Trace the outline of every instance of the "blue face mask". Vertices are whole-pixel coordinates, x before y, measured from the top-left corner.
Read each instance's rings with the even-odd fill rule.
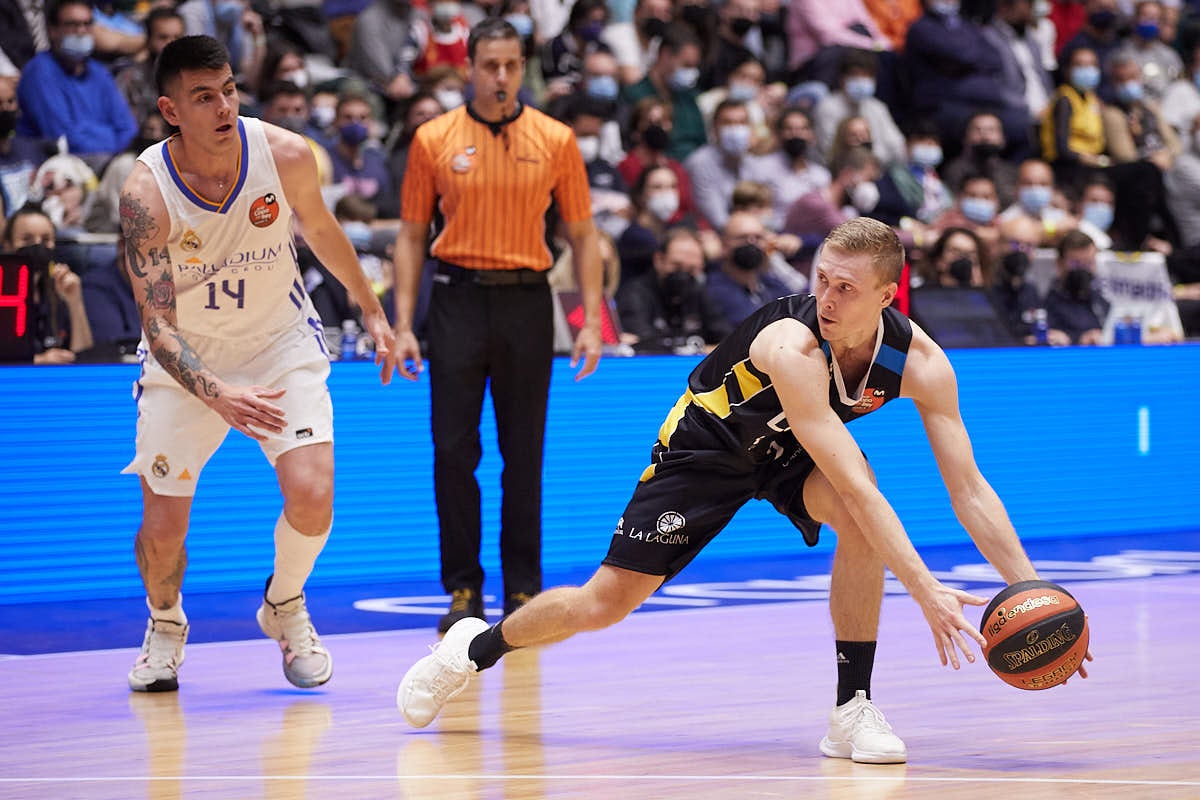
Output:
[[[1135,31],[1137,36],[1143,40],[1150,41],[1158,38],[1160,29],[1158,23],[1154,22],[1141,22],[1136,25]]]
[[[1108,203],[1100,202],[1091,202],[1084,204],[1082,210],[1082,218],[1091,224],[1101,231],[1107,231],[1112,224],[1114,217],[1114,207]]]
[[[346,220],[342,225],[344,231],[356,250],[360,252],[364,252],[369,250],[373,239],[373,234],[369,225],[361,221],[353,220]]]
[[[963,197],[960,203],[960,209],[964,217],[973,223],[984,225],[991,223],[996,215],[996,202],[989,199],[972,197]]]
[[[924,169],[932,169],[938,166],[943,160],[943,153],[941,148],[938,144],[925,143],[913,145],[910,157],[913,164]]]
[[[360,122],[351,122],[340,126],[339,133],[341,140],[347,145],[353,147],[358,145],[367,139],[369,132],[368,128]]]
[[[852,77],[845,80],[845,91],[847,96],[853,101],[858,102],[874,96],[876,87],[876,83],[874,79],[869,77]]]
[[[605,29],[605,23],[597,21],[590,22],[578,29],[577,34],[582,41],[587,42],[595,42],[599,41]]]
[[[1038,215],[1049,205],[1052,199],[1052,188],[1047,186],[1024,186],[1019,189],[1019,203],[1031,214]]]
[[[753,101],[758,95],[758,88],[754,84],[738,81],[729,83],[728,94],[728,99],[739,102],[746,103]]]
[[[1143,98],[1144,94],[1142,84],[1136,81],[1130,81],[1119,84],[1115,88],[1115,96],[1117,100],[1123,103],[1131,103],[1139,101]]]
[[[533,34],[534,26],[532,18],[526,14],[510,14],[505,16],[505,20],[512,26],[523,39],[527,39]]]
[[[691,89],[695,86],[699,76],[699,69],[695,67],[678,67],[672,74],[669,81],[671,88],[677,90],[686,90]]]
[[[63,36],[59,48],[61,54],[67,58],[76,61],[83,61],[89,58],[94,50],[94,37],[90,34],[68,34]]]
[[[619,89],[618,81],[612,75],[601,75],[588,78],[586,86],[586,91],[589,96],[596,99],[608,101],[617,100]]]
[[[1072,67],[1070,71],[1070,81],[1072,85],[1081,92],[1086,92],[1094,90],[1099,84],[1101,75],[1098,67],[1089,65]]]

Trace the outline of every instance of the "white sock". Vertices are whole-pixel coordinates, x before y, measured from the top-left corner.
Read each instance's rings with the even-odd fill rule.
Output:
[[[308,536],[297,531],[287,520],[285,514],[281,513],[277,522],[274,535],[275,545],[274,574],[266,594],[266,599],[277,604],[301,595],[306,581],[313,569],[316,560],[326,543],[331,527],[319,536]]]
[[[187,619],[182,606],[182,593],[180,593],[175,604],[171,607],[167,609],[163,609],[155,608],[147,596],[146,603],[152,618],[158,620],[175,622],[181,625],[187,625]]]

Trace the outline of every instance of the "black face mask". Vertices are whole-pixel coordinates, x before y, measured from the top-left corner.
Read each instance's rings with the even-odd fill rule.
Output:
[[[1030,265],[1030,260],[1028,254],[1023,251],[1018,250],[1006,254],[1001,261],[1001,265],[1005,275],[1011,279],[1018,280],[1023,279]]]
[[[800,137],[790,137],[782,140],[782,148],[787,155],[792,158],[798,158],[803,157],[806,153],[808,145],[808,140]]]
[[[668,23],[660,18],[654,17],[643,19],[639,26],[641,34],[647,39],[660,38],[665,34],[668,28]]]
[[[1092,296],[1093,275],[1090,270],[1081,268],[1070,269],[1064,280],[1064,288],[1070,297],[1081,303],[1089,303]]]
[[[949,264],[947,272],[958,287],[970,287],[973,270],[973,263],[970,258],[963,257],[955,260]]]
[[[983,161],[999,155],[1001,151],[1000,147],[993,143],[978,143],[970,146],[970,152],[973,158],[979,161]]]
[[[660,152],[666,150],[669,144],[670,134],[661,126],[656,124],[652,124],[642,131],[642,142],[649,149]]]
[[[1110,10],[1103,10],[1094,12],[1088,15],[1088,22],[1092,27],[1098,31],[1108,31],[1115,27],[1117,20],[1117,14]]]
[[[748,243],[734,249],[731,254],[731,260],[734,266],[743,271],[750,272],[757,270],[763,263],[766,257],[766,253],[756,245]]]
[[[17,110],[10,110],[0,111],[0,138],[6,138],[14,132],[17,120]]]
[[[736,36],[741,37],[748,33],[754,27],[755,23],[753,20],[743,17],[736,17],[729,22],[730,29]]]
[[[662,278],[662,288],[667,304],[674,307],[682,305],[690,294],[695,290],[696,281],[693,275],[684,271],[676,271],[668,274]]]
[[[15,249],[16,254],[22,258],[33,271],[39,273],[47,271],[54,256],[54,250],[43,244],[34,244]]]

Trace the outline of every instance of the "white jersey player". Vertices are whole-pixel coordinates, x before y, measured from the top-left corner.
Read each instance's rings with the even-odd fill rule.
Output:
[[[322,202],[312,152],[299,135],[238,115],[238,95],[225,48],[213,38],[192,35],[165,47],[156,67],[160,112],[180,133],[143,151],[122,191],[120,202],[124,258],[143,323],[143,369],[134,389],[138,405],[136,455],[126,470],[142,477],[143,519],[134,545],[151,612],[142,650],[128,678],[134,691],[175,691],[188,628],[180,590],[186,563],[186,537],[191,501],[200,472],[232,427],[257,440],[276,471],[285,503],[275,528],[275,563],[257,616],[261,629],[281,645],[286,679],[300,687],[320,686],[332,675],[332,661],[316,634],[305,607],[303,588],[332,525],[332,409],[325,381],[330,368],[321,323],[300,281],[291,229],[295,217],[314,253],[343,284],[363,312],[364,325],[375,340],[382,381],[388,384],[394,365],[394,335],[347,238]]]

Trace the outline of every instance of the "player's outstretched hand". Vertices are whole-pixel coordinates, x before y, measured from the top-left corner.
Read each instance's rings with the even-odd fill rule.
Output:
[[[211,402],[210,406],[233,428],[258,441],[266,440],[267,436],[255,430],[251,426],[277,433],[282,432],[286,421],[284,410],[270,401],[280,399],[287,391],[282,388],[255,386],[244,387],[227,385],[218,397]]]
[[[983,606],[989,601],[985,598],[939,584],[923,599],[917,599],[933,634],[936,647],[942,665],[950,664],[955,670],[960,668],[957,650],[961,651],[968,662],[973,663],[976,657],[963,635],[975,640],[981,648],[987,643],[984,637],[965,617],[962,610],[964,605]]]
[[[375,345],[375,365],[381,365],[380,376],[382,385],[389,385],[396,366],[396,338],[383,312],[380,308],[377,312],[364,312],[363,319],[364,324]]]
[[[419,343],[411,329],[402,330],[397,328],[394,337],[395,356],[394,360],[396,369],[403,378],[413,381],[417,380],[424,367],[421,355]]]
[[[570,366],[574,369],[579,363],[582,356],[583,363],[575,377],[576,381],[581,380],[594,372],[601,356],[603,347],[601,335],[598,326],[584,326],[576,337],[574,344]]]

